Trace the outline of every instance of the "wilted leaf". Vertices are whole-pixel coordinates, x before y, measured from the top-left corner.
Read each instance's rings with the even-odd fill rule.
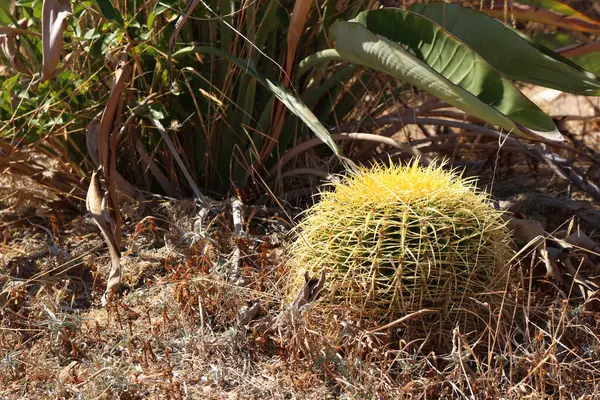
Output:
[[[59,61],[63,46],[63,33],[66,26],[66,19],[71,13],[71,6],[69,0],[44,0],[43,4],[42,19],[43,62],[42,81],[49,79],[52,75]]]
[[[564,280],[556,262],[557,259],[560,253],[557,249],[547,248],[540,248],[539,253],[546,268],[546,275],[553,278],[558,282],[564,286]]]
[[[593,42],[584,44],[578,44],[557,50],[561,56],[567,57],[581,67],[597,76],[600,76],[600,39]]]
[[[98,153],[98,134],[101,115],[102,117],[102,112],[87,126],[86,133],[86,146],[88,154],[95,167],[99,167],[100,163]],[[139,196],[139,191],[117,171],[115,173],[115,180],[118,190],[128,197],[136,200]]]
[[[116,159],[119,119],[123,105],[122,98],[122,93],[131,75],[131,68],[127,61],[127,49],[125,49],[120,62],[114,73],[111,92],[98,126],[98,160],[100,164],[100,168],[104,175],[105,191],[102,190],[100,180],[96,173],[93,174],[86,200],[86,205],[100,229],[108,246],[112,265],[105,294],[103,298],[103,304],[107,302],[107,297],[120,285],[121,275],[119,260],[120,260],[120,236],[121,236],[119,203],[116,188],[119,183],[119,176],[116,171]],[[95,134],[92,126],[88,133],[92,135]]]
[[[7,34],[13,34],[38,36],[38,37],[42,36],[40,33],[21,28],[19,28],[12,26],[0,26],[0,33]]]
[[[292,79],[293,71],[296,64],[295,61],[296,52],[299,40],[302,34],[311,8],[312,0],[297,0],[294,5],[287,35],[287,44],[286,57],[284,65],[284,70],[287,75],[284,79],[284,86],[288,86],[290,82],[287,78]]]
[[[16,42],[16,38],[14,34],[0,34],[0,50],[4,56],[8,59],[15,69],[16,71],[27,74],[31,74],[29,70],[20,56],[18,52]]]
[[[111,221],[110,215],[107,203],[108,201],[107,193],[102,190],[98,174],[95,170],[92,175],[86,198],[86,208],[99,228],[104,239],[108,247],[111,260],[111,268],[105,294],[102,300],[104,304],[108,295],[111,291],[116,291],[121,282],[120,253],[120,247],[114,233],[113,225]]]
[[[577,247],[590,251],[598,251],[598,244],[587,236],[586,234],[580,231],[576,231],[563,240],[564,241]]]
[[[297,311],[305,305],[318,299],[323,289],[326,279],[325,272],[324,268],[321,273],[319,278],[311,278],[307,272],[305,275],[305,282],[297,295],[292,303],[292,309]]]
[[[114,234],[118,245],[120,245],[120,212],[116,190],[117,183],[116,170],[116,159],[118,132],[118,121],[123,107],[122,98],[122,93],[126,84],[131,76],[131,67],[127,61],[127,54],[123,52],[123,57],[116,70],[114,75],[113,84],[109,98],[101,119],[98,132],[98,153],[100,164],[104,172],[104,176],[109,200],[109,205],[114,218],[113,225]]]

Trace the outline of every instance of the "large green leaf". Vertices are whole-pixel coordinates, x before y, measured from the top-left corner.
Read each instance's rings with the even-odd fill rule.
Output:
[[[336,44],[336,49],[345,60],[387,73],[420,88],[474,116],[512,132],[528,135],[537,135],[550,140],[564,140],[549,117],[526,97],[512,84],[465,44],[425,17],[400,9],[385,9],[363,12],[352,22],[337,21],[331,28],[331,34]]]
[[[466,44],[507,77],[514,80],[530,83],[571,93],[585,95],[600,95],[600,81],[595,77],[567,59],[547,49],[535,44],[507,26],[483,13],[456,4],[436,3],[425,4],[421,3],[412,6],[409,10],[424,16],[430,19]]]

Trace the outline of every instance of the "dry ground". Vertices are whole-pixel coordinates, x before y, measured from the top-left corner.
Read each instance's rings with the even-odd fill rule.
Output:
[[[449,340],[448,354],[433,354],[402,340],[401,326],[374,335],[346,325],[343,336],[324,338],[309,321],[280,318],[288,306],[282,288],[286,270],[282,252],[290,225],[284,217],[247,209],[248,237],[233,239],[231,217],[226,207],[208,218],[203,229],[194,228],[195,210],[193,203],[154,201],[141,210],[128,203],[126,210],[126,252],[123,257],[124,285],[120,298],[104,309],[99,304],[106,277],[107,253],[92,222],[81,212],[60,210],[43,204],[29,204],[30,208],[9,208],[4,215],[0,278],[2,286],[0,332],[0,399],[74,398],[275,399],[374,398],[597,398],[600,394],[600,316],[596,293],[585,299],[574,299],[554,281],[540,276],[525,276],[516,296],[520,306],[501,346],[457,331]],[[540,209],[540,196],[560,197],[566,187],[555,184],[553,195],[543,194],[551,180],[550,173],[521,174],[494,182],[497,191],[511,200],[515,211],[550,217],[542,221],[551,232],[579,212],[551,203]],[[240,271],[244,284],[230,280],[234,246],[241,248]],[[597,211],[584,201],[578,218],[587,228]],[[529,189],[516,195],[508,189],[517,187],[514,178]]]
[[[500,331],[473,333],[456,331],[447,340],[446,352],[431,353],[420,340],[406,341],[400,324],[378,332],[367,332],[346,321],[315,322],[307,312],[292,312],[283,290],[287,270],[283,253],[292,225],[284,213],[275,209],[246,208],[246,237],[234,237],[230,207],[225,206],[199,223],[195,204],[154,199],[145,204],[124,203],[124,285],[119,298],[102,309],[100,301],[107,275],[108,254],[97,230],[83,209],[69,208],[41,188],[9,176],[0,180],[0,399],[167,399],[437,399],[473,398],[480,399],[600,399],[600,307],[594,285],[600,285],[600,261],[596,253],[585,253],[588,263],[562,284],[545,274],[544,265],[524,251],[519,268],[521,276],[510,294],[517,305],[513,319]],[[480,182],[510,209],[542,223],[547,232],[557,234],[566,228],[579,229],[597,241],[600,210],[589,198],[571,189],[546,168],[504,158],[494,159],[492,165],[480,165],[471,173],[484,176]],[[551,113],[595,115],[597,105],[571,98],[564,104],[547,91],[539,102],[547,101]],[[587,145],[597,148],[597,136],[586,135]],[[324,331],[338,333],[324,337]]]

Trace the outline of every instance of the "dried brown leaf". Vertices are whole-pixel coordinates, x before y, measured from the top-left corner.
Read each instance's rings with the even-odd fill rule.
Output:
[[[86,134],[86,145],[88,153],[95,167],[100,165],[98,153],[98,142],[100,118],[102,114],[101,112],[87,127]],[[126,196],[133,199],[138,199],[140,192],[117,171],[115,173],[115,179],[116,187]]]
[[[600,51],[600,41],[596,40],[596,41],[590,43],[582,44],[577,44],[566,47],[561,49],[556,50],[556,52],[565,57],[573,57],[590,53]]]
[[[98,153],[98,143],[99,125],[102,114],[101,112],[96,118],[89,123],[86,129],[86,146],[88,154],[92,161],[95,167],[98,167],[100,164]]]
[[[298,294],[292,303],[292,309],[297,311],[305,305],[318,299],[323,289],[325,282],[326,278],[324,269],[318,279],[312,278],[306,272],[305,277],[305,283],[300,290]]]
[[[120,284],[121,279],[120,256],[121,256],[118,241],[115,237],[107,204],[107,194],[102,190],[99,177],[95,170],[92,175],[86,198],[86,208],[91,215],[94,221],[99,228],[104,239],[108,247],[111,260],[111,268],[105,295],[103,298],[103,305],[109,293],[117,290]]]
[[[43,53],[43,61],[42,82],[50,78],[58,65],[63,46],[63,33],[66,26],[66,18],[71,15],[71,6],[69,0],[44,0],[42,12],[42,31]]]
[[[554,278],[558,282],[564,287],[565,283],[563,278],[557,265],[556,262],[551,255],[550,249],[540,248],[539,253],[544,264],[546,268],[546,272],[547,276]]]
[[[116,189],[118,184],[124,182],[119,182],[116,170],[116,159],[119,119],[123,106],[122,97],[122,93],[131,76],[131,67],[127,60],[126,52],[124,52],[122,59],[116,69],[113,79],[113,83],[110,95],[102,116],[98,130],[98,156],[104,175],[109,208],[113,219],[113,224],[114,236],[118,246],[120,244],[120,211]]]
[[[17,35],[15,34],[38,36],[38,37],[42,36],[40,33],[21,28],[12,26],[0,26],[0,33],[5,34],[10,34]]]
[[[260,302],[256,302],[250,307],[245,307],[241,309],[238,315],[238,323],[243,326],[246,325],[254,319],[259,313],[263,312],[263,308]]]
[[[31,74],[30,70],[27,67],[21,57],[18,51],[16,38],[15,34],[7,33],[5,34],[0,34],[0,50],[4,55],[10,62],[15,69],[19,72],[27,74]]]
[[[116,290],[120,284],[121,279],[120,258],[120,238],[121,234],[120,219],[120,209],[116,190],[119,184],[123,184],[124,179],[116,172],[116,159],[119,119],[123,106],[122,93],[131,75],[131,68],[127,60],[127,48],[123,53],[121,61],[116,69],[113,79],[111,92],[97,129],[98,141],[98,159],[100,167],[104,174],[105,190],[102,190],[101,183],[97,173],[93,174],[86,200],[86,205],[99,228],[108,246],[111,259],[111,267],[106,290],[102,300],[104,306],[110,294]],[[93,125],[87,132],[91,135],[96,135]]]
[[[287,48],[286,59],[284,65],[284,69],[288,79],[284,80],[284,84],[288,87],[291,82],[287,80],[292,78],[295,62],[296,52],[299,40],[303,32],[311,8],[312,0],[297,0],[294,5],[287,35]]]

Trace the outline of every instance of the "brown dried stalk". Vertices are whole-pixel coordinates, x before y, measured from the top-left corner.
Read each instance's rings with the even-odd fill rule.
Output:
[[[116,157],[119,128],[119,119],[123,106],[122,93],[131,76],[131,68],[127,61],[127,49],[123,52],[121,60],[115,72],[112,89],[98,127],[98,160],[100,164],[99,171],[103,171],[105,186],[103,190],[97,171],[93,173],[86,199],[86,206],[100,230],[108,246],[111,259],[111,268],[106,290],[102,300],[103,305],[106,305],[110,293],[117,290],[121,281],[120,254],[121,219],[118,198],[116,190],[119,183],[116,170]]]

